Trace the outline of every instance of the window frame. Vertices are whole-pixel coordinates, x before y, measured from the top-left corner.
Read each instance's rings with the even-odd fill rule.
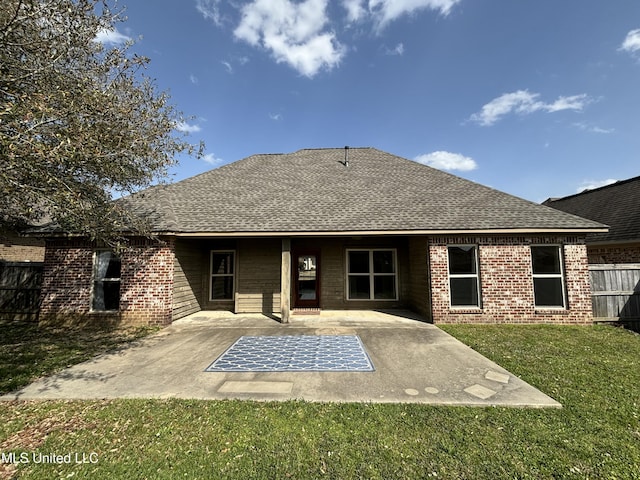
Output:
[[[475,244],[447,244],[447,269],[448,277],[449,299],[449,307],[452,309],[482,309],[482,295],[480,275],[479,245]],[[475,269],[475,274],[451,274],[450,252],[450,248],[461,248],[463,247],[470,247],[474,249]],[[477,304],[461,305],[453,305],[452,301],[453,297],[452,292],[452,285],[451,280],[458,278],[471,278],[475,279],[476,290],[477,294]]]
[[[562,244],[532,244],[530,247],[530,258],[531,266],[534,307],[537,310],[545,309],[546,310],[566,310],[568,305],[567,298],[564,259],[564,249]],[[562,305],[539,305],[536,303],[535,280],[537,278],[560,278]],[[552,247],[556,249],[560,271],[559,273],[549,274],[536,274],[534,271],[534,260],[533,249],[537,247]]]
[[[232,249],[216,249],[214,250],[210,250],[209,261],[209,284],[208,289],[209,293],[208,297],[208,301],[213,302],[229,302],[234,300],[236,289],[236,275],[237,267],[236,263],[237,261],[236,250]],[[221,278],[224,277],[232,277],[232,286],[230,298],[213,298],[213,277]],[[232,254],[232,258],[231,262],[232,270],[231,274],[223,273],[225,274],[213,273],[213,258],[215,254],[228,254]]]
[[[369,302],[374,301],[387,302],[398,301],[399,297],[398,270],[397,248],[346,248],[345,269],[346,273],[345,292],[345,297],[347,301],[360,301]],[[349,268],[350,252],[368,252],[369,268],[369,272],[365,273],[350,273]],[[374,262],[373,258],[374,252],[391,252],[393,257],[393,273],[374,273]],[[369,277],[369,298],[350,298],[350,277]],[[375,298],[375,277],[394,277],[394,298]]]
[[[121,304],[122,294],[121,290],[122,286],[122,258],[116,254],[113,250],[106,248],[99,248],[93,250],[92,263],[91,288],[90,299],[90,313],[116,313],[121,311]],[[118,309],[106,309],[108,308],[100,309],[95,307],[96,301],[96,284],[99,283],[103,283],[118,284]],[[98,277],[98,258],[101,253],[109,253],[120,261],[120,277]]]

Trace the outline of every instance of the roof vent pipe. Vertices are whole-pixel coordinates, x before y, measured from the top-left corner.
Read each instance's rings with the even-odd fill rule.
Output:
[[[345,146],[345,158],[344,163],[345,167],[349,167],[349,146]]]

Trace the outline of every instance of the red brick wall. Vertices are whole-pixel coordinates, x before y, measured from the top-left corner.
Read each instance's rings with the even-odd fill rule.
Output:
[[[640,263],[640,243],[635,244],[615,245],[588,246],[588,256],[590,264],[609,264],[632,263]]]
[[[433,319],[434,323],[587,323],[592,321],[591,303],[586,249],[583,238],[551,237],[430,237],[429,242],[429,254],[431,270],[431,286]],[[541,244],[562,244],[565,269],[565,283],[567,294],[567,309],[536,309],[534,305],[533,283],[531,267],[530,246]],[[447,245],[473,244],[479,246],[480,280],[482,299],[480,308],[450,307]]]
[[[171,323],[172,315],[175,241],[171,239],[160,245],[144,240],[133,244],[122,254],[121,293],[121,300],[120,307],[123,321],[134,323],[142,323],[152,325],[167,325]]]
[[[91,311],[91,296],[94,247],[89,242],[73,240],[55,240],[47,242],[45,257],[41,308],[40,317],[45,321],[52,319],[68,321],[82,320],[103,321],[157,325],[165,325],[171,323],[174,264],[174,240],[167,240],[161,244],[144,239],[134,240],[121,255],[122,265],[121,269],[120,310],[119,314]]]

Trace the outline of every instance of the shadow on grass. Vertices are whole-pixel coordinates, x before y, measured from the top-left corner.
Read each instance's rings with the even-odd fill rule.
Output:
[[[0,323],[0,394],[9,393],[25,386],[40,377],[51,374],[106,352],[111,351],[128,344],[158,329],[151,327],[123,327],[87,325],[80,327],[53,325],[40,325],[36,323]]]

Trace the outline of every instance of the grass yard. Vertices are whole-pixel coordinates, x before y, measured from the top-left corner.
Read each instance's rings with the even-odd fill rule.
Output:
[[[148,327],[114,328],[87,325],[81,328],[71,328],[67,326],[39,326],[34,323],[0,323],[0,394],[11,392],[28,384],[35,379],[89,359],[99,354],[136,340],[157,329]]]
[[[297,402],[267,403],[233,401],[130,400],[90,402],[36,402],[0,404],[0,454],[30,459],[29,463],[0,465],[0,476],[24,478],[234,478],[265,478],[398,479],[413,478],[480,479],[566,479],[640,479],[640,335],[609,327],[529,326],[459,326],[448,326],[444,329],[562,403],[565,408],[548,410],[375,404],[328,404]],[[1,345],[2,374],[17,367],[19,346],[11,345],[12,355]],[[70,463],[53,464],[33,463],[38,454],[69,454]]]

